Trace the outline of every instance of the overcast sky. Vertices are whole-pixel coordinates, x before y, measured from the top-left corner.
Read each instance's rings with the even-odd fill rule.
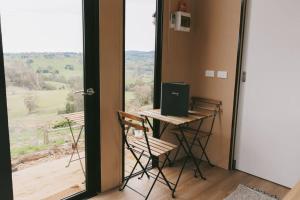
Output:
[[[78,52],[82,52],[82,9],[81,0],[0,0],[0,9],[4,52],[63,52],[67,51]],[[155,11],[155,0],[127,0],[126,15],[126,50],[138,50],[147,51],[154,50],[155,42],[155,28],[152,22],[152,16]]]

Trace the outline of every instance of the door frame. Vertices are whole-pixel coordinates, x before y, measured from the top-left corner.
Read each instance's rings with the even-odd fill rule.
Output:
[[[85,111],[85,128],[86,132],[91,134],[85,134],[85,141],[87,145],[85,145],[86,159],[86,190],[63,199],[68,200],[74,200],[92,197],[97,195],[101,190],[100,164],[101,160],[100,147],[100,63],[99,59],[100,55],[99,44],[99,30],[100,26],[99,21],[99,0],[82,0],[83,36],[83,50],[84,88],[85,92],[87,88],[93,88],[95,92],[94,96],[85,97],[85,103],[84,107]],[[4,63],[4,58],[2,44],[1,26],[0,28],[0,119],[1,117],[0,124],[1,129],[0,134],[0,145],[2,148],[0,163],[0,192],[3,199],[13,199],[13,189],[11,163],[8,120],[6,93]],[[89,70],[86,70],[88,65]]]
[[[246,24],[247,10],[248,0],[241,0],[241,7],[240,22],[239,35],[238,46],[236,70],[235,85],[234,95],[233,110],[232,121],[231,136],[230,147],[229,164],[228,168],[231,170],[235,170],[236,168],[235,153],[236,139],[237,131],[238,113],[239,109],[240,93],[240,85],[242,77],[243,57],[244,48],[245,28]]]
[[[153,108],[155,109],[160,108],[161,85],[162,73],[162,63],[163,41],[163,22],[164,4],[164,0],[156,0],[156,17],[155,40],[155,44],[154,67],[154,83]],[[123,0],[123,49],[122,56],[123,60],[122,79],[122,110],[125,111],[125,66],[125,49],[126,41],[125,43],[126,17],[126,0]],[[122,137],[122,180],[126,179],[125,178],[125,173],[124,171],[125,167],[125,150],[124,152],[125,144],[125,138]],[[153,128],[154,130],[154,137],[158,137],[157,133],[159,132],[160,124],[158,120],[154,120]],[[156,166],[158,164],[158,160],[154,159],[152,165],[152,166]],[[137,175],[141,172],[138,172],[133,175]]]
[[[2,148],[2,150],[0,162],[0,194],[4,196],[2,197],[5,199],[13,199],[12,180],[12,175],[11,177],[12,172],[11,167],[11,159],[9,139],[9,134],[6,134],[9,132],[8,121],[6,95],[6,88],[4,68],[4,57],[2,49],[3,49],[2,42],[1,19],[0,17],[0,120],[0,145]],[[6,98],[1,98],[1,97],[5,97]]]

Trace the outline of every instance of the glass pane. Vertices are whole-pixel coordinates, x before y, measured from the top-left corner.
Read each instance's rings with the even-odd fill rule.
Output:
[[[154,76],[154,66],[155,44],[155,23],[156,0],[126,0],[126,15],[125,38],[125,108],[127,112],[136,112],[142,110],[153,109],[153,98]],[[136,161],[130,152],[125,147],[125,176],[128,176],[132,168]],[[134,132],[130,130],[127,135],[129,140],[134,140],[135,138]],[[147,160],[143,159],[143,163],[146,165]]]
[[[83,89],[83,59],[82,0],[0,0],[4,57],[6,82],[9,125],[13,178],[14,199],[19,200],[48,199],[59,199],[85,190],[85,149],[83,116],[84,100],[81,94],[75,92]],[[78,140],[78,144],[74,144],[78,137],[81,130],[81,135]],[[75,135],[73,140],[72,133]]]

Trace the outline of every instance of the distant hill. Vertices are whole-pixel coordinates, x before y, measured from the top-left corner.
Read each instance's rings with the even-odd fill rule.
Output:
[[[126,59],[137,58],[150,58],[150,59],[154,58],[154,51],[125,51],[125,53]]]
[[[151,82],[153,81],[154,71],[154,51],[144,52],[146,51],[126,51],[125,54],[125,66],[126,80],[127,84],[130,84],[131,82],[136,80],[137,78],[142,79],[147,82]]]
[[[83,60],[82,53],[70,52],[40,52],[42,53],[34,52],[27,52],[23,53],[4,53],[5,61],[5,67],[7,68],[28,66],[36,72],[38,73],[43,72],[46,74],[48,72],[55,72],[63,76],[68,79],[72,76],[82,76],[83,64]],[[126,77],[127,83],[131,83],[136,81],[137,77],[147,82],[153,80],[154,66],[154,51],[125,51]]]

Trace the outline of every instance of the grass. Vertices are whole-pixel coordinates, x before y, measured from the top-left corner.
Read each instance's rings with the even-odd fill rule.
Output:
[[[45,81],[45,83],[55,87],[56,89],[63,88],[61,87],[67,88],[67,84],[57,82],[53,81]]]
[[[37,103],[37,108],[34,112],[33,114],[39,115],[44,114],[49,114],[51,113],[56,114],[59,109],[63,109],[65,107],[66,101],[67,96],[70,91],[71,90],[45,90],[37,91],[23,90],[22,88],[14,87],[10,87],[6,90],[8,90],[7,100],[9,117],[10,120],[14,120],[20,118],[28,118],[29,114],[27,109],[24,103],[24,98],[27,96],[31,96],[31,95],[35,96]]]
[[[47,145],[43,144],[43,133],[44,129],[50,128],[50,124],[63,118],[57,114],[58,110],[65,109],[66,99],[68,94],[71,90],[54,90],[32,91],[16,87],[8,87],[7,89],[8,93],[7,97],[9,118],[11,153],[13,158],[22,155],[38,151],[44,150],[48,148],[53,145],[59,145],[64,144],[66,140],[70,139],[68,130],[60,132],[59,138],[57,134],[49,134],[50,140],[50,144]],[[36,109],[33,113],[29,113],[24,103],[24,98],[28,95],[33,95],[37,98],[36,103],[38,107]]]
[[[11,154],[12,158],[13,158],[24,155],[39,151],[45,150],[49,147],[46,145],[41,145],[37,146],[25,146],[14,148],[11,149]]]
[[[125,94],[125,101],[127,102],[135,98],[135,96],[134,92],[126,91]]]
[[[70,141],[70,133],[68,129],[55,132],[49,132],[49,144],[43,144],[43,127],[51,128],[51,124],[52,124],[63,119],[57,113],[57,111],[65,107],[67,95],[71,90],[61,90],[39,91],[31,91],[16,87],[9,87],[7,96],[8,100],[9,120],[10,130],[11,156],[14,158],[31,153],[48,149],[56,145],[62,145],[66,143],[66,141]],[[27,95],[35,95],[37,99],[37,103],[38,107],[35,112],[29,114],[24,102],[24,97]],[[126,92],[125,96],[127,101],[131,100],[135,98],[134,92]]]

